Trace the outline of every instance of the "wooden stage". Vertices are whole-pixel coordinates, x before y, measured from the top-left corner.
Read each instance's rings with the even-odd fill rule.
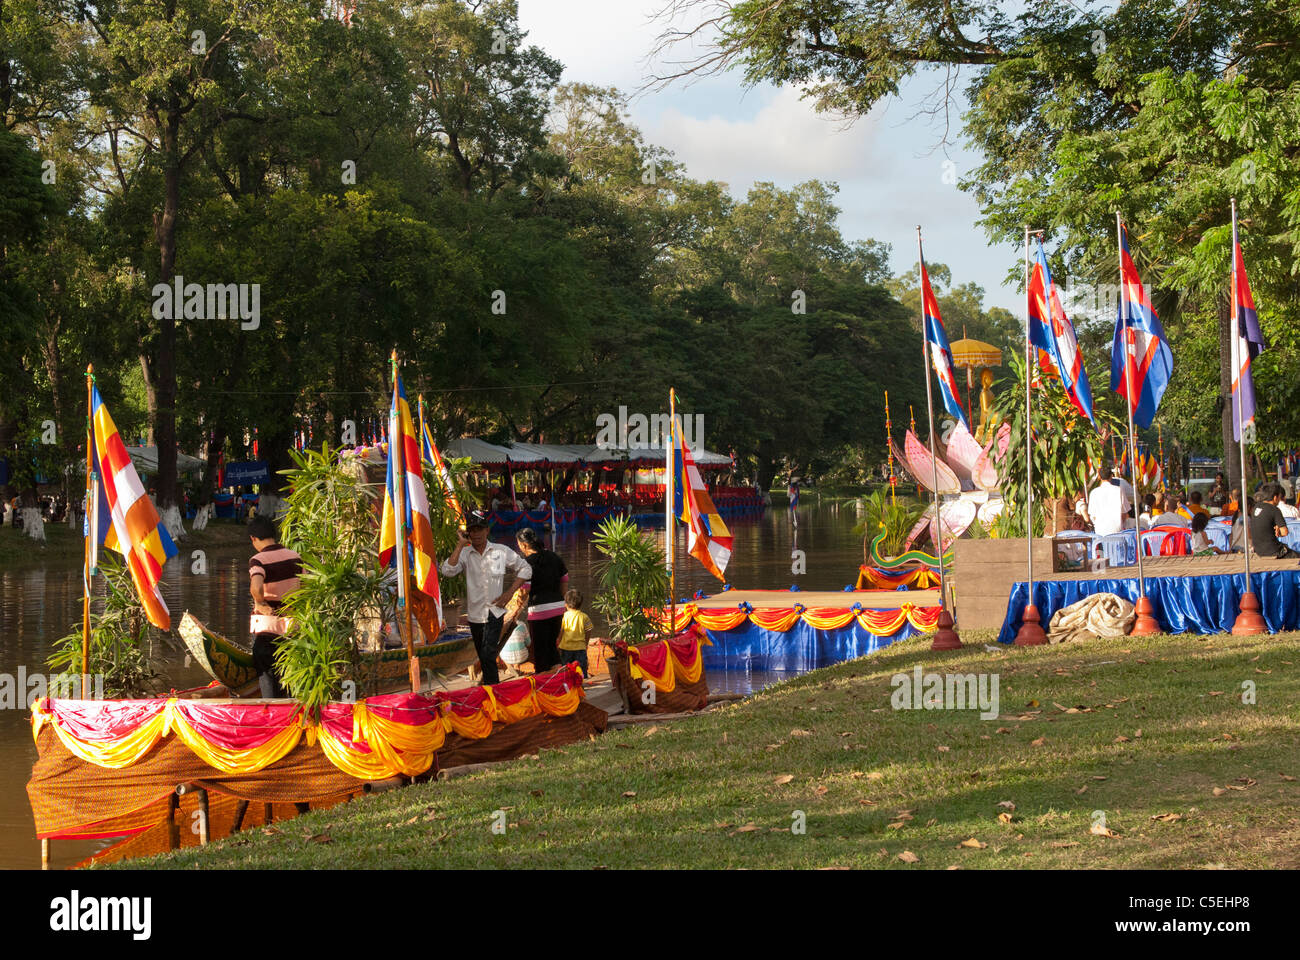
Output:
[[[906,602],[918,607],[939,606],[939,591],[935,589],[896,591],[881,590],[851,591],[730,590],[694,602],[699,610],[734,609],[741,603],[749,603],[754,609],[788,609],[797,603],[809,608],[830,608],[846,610],[860,603],[864,609],[883,610],[897,610]]]

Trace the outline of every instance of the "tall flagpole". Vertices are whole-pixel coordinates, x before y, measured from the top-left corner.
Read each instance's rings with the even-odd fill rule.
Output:
[[[86,434],[85,520],[86,528],[83,564],[83,622],[81,698],[89,699],[89,667],[91,578],[94,572],[91,563],[92,542],[98,536],[98,524],[91,521],[97,499],[92,501],[93,453],[93,365],[88,364],[86,371],[87,407]]]
[[[674,434],[676,426],[675,415],[675,391],[670,387],[670,428],[665,441],[665,545],[666,567],[669,580],[670,600],[670,617],[667,629],[667,636],[672,637],[675,633],[675,573],[674,564],[675,542],[675,513],[674,509],[675,489],[675,455]]]
[[[405,644],[408,657],[408,664],[413,693],[418,693],[420,688],[420,675],[418,659],[414,652],[409,584],[409,565],[407,559],[407,547],[409,532],[406,507],[406,467],[404,461],[404,432],[402,427],[400,410],[397,406],[398,396],[398,354],[394,348],[391,358],[393,395],[388,434],[389,460],[394,479],[396,542],[395,546],[398,578],[398,608],[405,610]]]
[[[1032,483],[1032,390],[1033,370],[1030,334],[1031,315],[1029,303],[1030,291],[1030,261],[1029,244],[1031,229],[1026,225],[1024,234],[1025,322],[1026,403],[1025,412],[1026,496],[1027,584],[1026,604],[1022,617],[1022,625],[1014,641],[1015,645],[1040,645],[1048,642],[1041,626],[1041,617],[1034,601],[1033,548],[1034,532],[1033,526],[1034,502]]]
[[[1123,259],[1122,221],[1118,210],[1116,214],[1117,234],[1117,254],[1119,262],[1119,310],[1123,328],[1125,351],[1125,375],[1127,402],[1129,459],[1135,499],[1137,495],[1135,456],[1136,444],[1133,411],[1136,386],[1136,341],[1126,295]],[[1159,625],[1152,615],[1152,603],[1146,595],[1143,565],[1143,540],[1140,526],[1135,517],[1135,541],[1139,588],[1137,601],[1135,606],[1136,616],[1130,635],[1142,636],[1161,632]]]
[[[1241,497],[1238,505],[1243,527],[1243,552],[1245,560],[1245,587],[1239,605],[1239,612],[1231,631],[1233,635],[1256,635],[1266,631],[1267,626],[1260,613],[1260,604],[1253,591],[1250,560],[1251,544],[1248,526],[1249,519],[1246,509],[1246,440],[1243,428],[1242,392],[1241,373],[1242,366],[1239,303],[1239,279],[1237,269],[1238,234],[1235,196],[1231,200],[1232,226],[1232,262],[1231,277],[1232,317],[1235,322],[1231,337],[1231,357],[1233,376],[1237,381],[1237,389],[1233,391],[1234,413],[1236,420],[1241,475]]]
[[[935,544],[940,576],[940,619],[931,650],[959,649],[962,645],[952,626],[952,620],[946,609],[947,601],[943,537],[940,508],[940,501],[931,378],[931,347],[928,341],[926,309],[923,286],[921,320],[923,372],[926,386],[929,434],[929,449],[931,457],[934,506]],[[917,229],[919,268],[924,269],[921,228],[918,224]]]

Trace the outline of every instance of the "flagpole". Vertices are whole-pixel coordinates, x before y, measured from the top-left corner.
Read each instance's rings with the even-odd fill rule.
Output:
[[[665,547],[666,565],[670,586],[670,616],[666,635],[670,637],[675,634],[675,573],[674,564],[675,542],[675,518],[674,503],[675,495],[674,444],[675,416],[675,391],[670,387],[670,408],[669,431],[665,441]]]
[[[1128,308],[1128,300],[1124,286],[1125,282],[1123,258],[1123,232],[1121,216],[1117,210],[1116,214],[1117,234],[1117,252],[1119,263],[1119,309],[1123,327],[1125,351],[1125,372],[1127,403],[1129,460],[1135,499],[1137,494],[1135,463],[1136,442],[1133,412],[1136,383],[1135,379],[1136,355],[1135,337]],[[1136,519],[1137,510],[1135,505],[1135,551],[1138,575],[1139,589],[1135,610],[1136,616],[1130,635],[1141,636],[1159,633],[1161,628],[1152,614],[1152,604],[1145,592],[1142,531]]]
[[[94,396],[91,391],[95,389],[95,364],[86,363],[86,527],[85,556],[82,560],[82,700],[90,699],[90,615],[90,580],[92,573],[90,562],[91,537],[99,536],[99,523],[91,527],[90,518],[93,507],[91,499],[91,476],[95,476],[94,455],[91,419],[95,417]]]
[[[935,547],[939,566],[940,582],[940,613],[931,650],[960,649],[962,645],[956,631],[952,629],[953,621],[947,610],[947,600],[943,537],[940,509],[940,500],[930,365],[931,346],[928,341],[925,296],[923,287],[921,319],[923,373],[926,386],[929,435],[929,448],[932,464],[932,476],[934,503]],[[921,229],[919,224],[917,230],[919,270],[924,270]],[[954,397],[959,406],[961,399]]]
[[[1014,645],[1041,645],[1047,643],[1046,635],[1041,626],[1041,617],[1034,600],[1033,551],[1033,523],[1034,501],[1032,483],[1032,389],[1033,371],[1030,336],[1031,315],[1029,302],[1030,294],[1030,229],[1026,224],[1024,233],[1025,327],[1026,401],[1025,416],[1027,571],[1027,588],[1026,603],[1022,616],[1022,625],[1014,640]]]
[[[1235,196],[1231,200],[1232,226],[1232,259],[1231,280],[1232,316],[1236,323],[1231,335],[1231,353],[1233,374],[1237,381],[1237,389],[1233,391],[1233,402],[1236,421],[1241,479],[1241,497],[1238,505],[1243,527],[1243,552],[1245,560],[1245,588],[1239,603],[1239,612],[1231,631],[1233,635],[1255,635],[1266,632],[1267,626],[1260,613],[1260,604],[1253,590],[1250,558],[1251,544],[1248,526],[1249,518],[1246,511],[1246,439],[1244,434],[1242,405],[1243,397],[1242,366],[1239,303],[1239,280],[1237,268],[1238,233]]]
[[[409,583],[409,567],[406,553],[409,534],[406,516],[406,467],[404,461],[404,435],[398,403],[398,354],[394,348],[391,356],[393,392],[393,403],[388,432],[389,456],[390,466],[394,478],[396,542],[395,546],[398,578],[398,607],[405,610],[405,641],[412,692],[417,694],[420,689],[419,663],[414,651]],[[398,418],[396,425],[392,422],[394,415]]]

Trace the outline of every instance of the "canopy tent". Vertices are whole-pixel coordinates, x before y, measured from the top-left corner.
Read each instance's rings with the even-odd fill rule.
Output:
[[[629,469],[663,467],[666,453],[661,447],[633,446],[623,449],[605,449],[592,445],[568,445],[529,443],[495,444],[475,438],[461,438],[447,444],[441,451],[448,458],[469,458],[475,469],[554,470],[577,468]],[[721,470],[732,467],[732,460],[728,455],[710,452],[701,448],[694,455],[697,466],[702,470]],[[375,462],[384,462],[385,455],[380,447],[365,448],[366,455]]]
[[[157,475],[158,471],[158,452],[156,446],[127,446],[127,452],[138,472]],[[184,454],[178,451],[176,455],[177,459],[177,472],[182,475],[202,472],[205,465],[205,460]]]
[[[505,447],[474,438],[461,438],[449,444],[441,451],[444,456],[451,458],[470,458],[475,466],[504,466],[510,461],[510,451]]]

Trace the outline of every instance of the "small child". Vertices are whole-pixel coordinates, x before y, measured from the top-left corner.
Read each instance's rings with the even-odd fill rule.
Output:
[[[1192,554],[1198,556],[1221,554],[1226,552],[1212,544],[1205,532],[1210,518],[1208,513],[1196,513],[1193,518],[1191,524],[1191,541],[1190,546]]]
[[[578,663],[585,679],[587,675],[587,655],[588,641],[593,630],[593,624],[589,617],[581,611],[583,596],[578,590],[570,588],[565,595],[566,610],[563,616],[558,646],[560,666],[566,666],[570,663]]]

